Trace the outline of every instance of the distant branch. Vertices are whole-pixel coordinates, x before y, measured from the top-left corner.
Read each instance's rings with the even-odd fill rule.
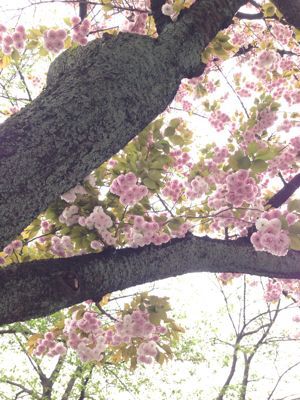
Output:
[[[287,183],[285,185],[281,190],[268,200],[267,205],[269,205],[275,208],[277,208],[287,201],[300,186],[300,173]]]
[[[236,17],[240,19],[253,20],[262,19],[264,16],[265,15],[261,12],[255,14],[251,14],[242,12],[238,12],[237,14],[236,12]]]

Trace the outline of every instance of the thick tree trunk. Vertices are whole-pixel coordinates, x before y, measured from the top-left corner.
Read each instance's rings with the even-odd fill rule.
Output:
[[[286,257],[276,257],[264,252],[256,252],[251,244],[245,238],[234,241],[213,240],[206,237],[202,238],[189,235],[185,238],[174,240],[167,244],[160,246],[153,245],[135,249],[125,249],[121,250],[109,249],[102,253],[62,259],[49,260],[13,265],[0,270],[0,324],[15,322],[46,315],[68,306],[90,299],[97,301],[105,294],[137,285],[173,276],[194,272],[226,272],[243,273],[289,279],[293,278],[300,279],[300,252],[290,251]]]
[[[93,41],[87,47],[66,51],[54,61],[49,70],[47,87],[32,103],[10,118],[0,128],[0,249],[11,240],[56,198],[80,181],[92,170],[119,150],[167,107],[175,95],[182,78],[194,76],[204,71],[200,60],[200,53],[219,30],[229,25],[234,14],[246,2],[243,0],[200,0],[176,23],[167,25],[158,39],[151,38],[128,33]]]
[[[296,27],[296,28],[300,29],[300,0],[271,0],[274,4],[284,16],[285,20],[291,25]]]

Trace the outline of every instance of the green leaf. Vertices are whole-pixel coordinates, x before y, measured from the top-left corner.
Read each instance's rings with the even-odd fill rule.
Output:
[[[47,50],[43,47],[41,47],[39,51],[39,55],[42,57],[47,56],[49,54]]]
[[[156,190],[158,187],[157,183],[149,178],[147,178],[147,177],[143,179],[143,184],[149,189]]]
[[[160,180],[161,176],[161,170],[153,169],[152,169],[148,172],[148,176],[151,180],[155,181],[155,182]]]
[[[218,41],[222,43],[224,43],[228,41],[229,40],[229,36],[223,33],[224,32],[219,32],[216,37],[217,41]]]
[[[226,59],[228,57],[228,53],[223,49],[224,48],[218,45],[217,45],[213,47],[213,53],[215,54],[222,59]]]
[[[248,156],[245,156],[237,160],[237,164],[239,169],[249,169],[251,165],[251,162]]]
[[[69,17],[65,17],[64,19],[63,17],[63,21],[65,22],[65,24],[71,27],[72,26],[71,19]]]
[[[236,170],[240,169],[238,165],[238,160],[244,157],[243,151],[239,150],[234,153],[234,154],[229,157],[229,164],[232,169]]]
[[[143,215],[145,214],[145,210],[144,207],[139,204],[135,204],[134,207],[131,208],[131,213],[134,215]]]
[[[276,10],[275,6],[271,3],[270,2],[268,3],[264,3],[266,4],[262,5],[263,12],[266,17],[270,17],[274,16]]]
[[[161,129],[161,128],[163,124],[164,119],[162,118],[160,118],[156,120],[150,125],[150,128],[157,129]]]
[[[180,124],[182,120],[179,118],[175,118],[171,120],[170,119],[169,126],[176,129]]]
[[[293,199],[295,200],[290,200],[288,203],[288,211],[291,212],[293,211],[300,212],[300,199]]]
[[[208,47],[202,52],[201,57],[201,61],[205,64],[207,64],[208,63],[212,53],[212,49],[209,47]]]
[[[173,135],[175,136],[172,136],[169,138],[170,140],[173,144],[181,146],[184,145],[185,141],[184,140],[181,136],[177,135]]]
[[[259,149],[259,144],[256,142],[252,142],[248,144],[247,150],[247,154],[252,155],[254,155]]]
[[[256,160],[254,160],[251,165],[251,168],[253,172],[258,173],[264,172],[268,167],[268,165],[264,160],[258,159]]]
[[[169,153],[170,149],[170,143],[168,141],[163,139],[163,140],[160,141],[155,145],[156,149],[162,149],[165,153]]]
[[[161,171],[163,167],[166,163],[166,161],[164,160],[160,160],[160,159],[156,161],[154,161],[151,165],[152,168],[153,166],[153,169],[161,169]]]
[[[183,223],[183,219],[181,218],[175,218],[171,220],[167,223],[168,227],[172,230],[178,230],[182,223]]]
[[[11,57],[14,61],[18,61],[20,59],[20,55],[18,51],[14,49],[11,55]]]
[[[231,43],[227,42],[223,43],[222,44],[223,49],[225,49],[227,51],[232,50],[234,47]]]
[[[294,28],[295,36],[296,41],[299,42],[300,40],[300,29],[296,28],[298,29]]]
[[[257,151],[256,156],[257,159],[264,160],[264,161],[271,160],[278,154],[278,150],[274,148],[267,148],[265,149],[261,149]]]
[[[114,7],[111,3],[107,4],[106,4],[102,6],[103,11],[107,12],[112,10]]]
[[[290,238],[290,247],[292,250],[296,250],[299,251],[300,249],[300,236],[298,235],[291,235],[289,236]]]
[[[174,135],[176,130],[175,131],[175,127],[169,126],[165,129],[164,134],[166,136],[170,136]]]
[[[31,40],[26,46],[26,48],[31,50],[37,47],[39,43],[38,40]]]
[[[289,226],[288,231],[289,229],[289,233],[291,233],[293,235],[300,235],[300,221],[297,222]]]
[[[8,55],[3,55],[1,59],[0,60],[0,68],[4,69],[5,68],[9,65],[11,61],[11,57]]]

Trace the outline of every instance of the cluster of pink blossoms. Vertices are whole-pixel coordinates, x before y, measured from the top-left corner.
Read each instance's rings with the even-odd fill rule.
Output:
[[[185,237],[188,232],[191,231],[192,227],[192,224],[190,222],[186,222],[182,224],[181,224],[177,230],[173,230],[172,233],[172,237],[181,238]]]
[[[209,117],[209,121],[214,128],[219,132],[224,130],[224,125],[225,125],[230,122],[230,119],[227,114],[224,113],[219,110],[215,110],[217,111],[212,112]]]
[[[148,190],[146,186],[142,185],[137,185],[137,177],[132,172],[128,172],[130,173],[120,175],[115,179],[113,181],[110,188],[110,192],[119,196],[120,196],[120,201],[124,206],[131,205],[131,206],[135,204],[148,194]]]
[[[279,59],[278,55],[277,54],[274,50],[265,50],[261,52],[256,59],[254,64],[257,68],[262,69],[267,69],[265,68],[271,69],[274,65]]]
[[[283,23],[273,22],[272,25],[272,33],[275,35],[276,39],[284,45],[287,45],[292,38],[293,36],[293,31],[290,26],[286,25],[281,24]]]
[[[15,28],[15,32],[13,34],[5,33],[7,29],[4,25],[0,24],[0,45],[2,42],[2,50],[5,55],[9,55],[13,52],[13,47],[17,50],[22,50],[24,47],[25,37],[26,39],[25,29],[23,25],[20,25]]]
[[[21,249],[23,245],[21,240],[14,240],[3,249],[4,253],[8,256],[12,255],[15,250],[19,250]]]
[[[59,217],[59,222],[66,224],[67,226],[71,226],[77,223],[79,219],[79,213],[78,215],[79,210],[78,206],[74,205],[68,207],[67,206]]]
[[[173,2],[171,1],[164,3],[161,9],[162,13],[163,14],[170,17],[172,21],[176,21],[179,14],[178,12],[174,11],[173,4],[172,4]]]
[[[200,197],[207,192],[208,188],[208,184],[207,183],[202,177],[198,176],[196,176],[188,185],[188,190],[187,188],[186,194],[189,199],[193,200]]]
[[[223,284],[227,284],[228,282],[232,281],[233,278],[237,278],[241,276],[243,274],[237,273],[224,273],[226,272],[218,274],[218,278],[222,281]]]
[[[142,340],[137,349],[138,361],[142,363],[151,364],[157,353],[157,347],[156,342],[160,339],[160,335],[166,334],[166,328],[152,324],[149,320],[149,313],[146,311],[136,310],[129,314],[124,316],[124,318],[116,323],[114,329],[104,330],[97,314],[86,310],[79,319],[78,316],[78,311],[73,312],[72,317],[66,320],[63,332],[63,341],[69,347],[76,351],[77,354],[82,362],[99,361],[103,358],[103,354],[108,345],[117,346],[123,343],[128,343],[136,339]],[[46,355],[51,356],[62,355],[66,353],[66,347],[61,341],[60,343],[52,332],[47,332],[43,339],[39,339],[34,354],[38,356]]]
[[[154,221],[149,222],[145,220],[142,216],[134,216],[134,223],[132,227],[127,227],[126,238],[128,243],[131,247],[135,247],[147,245],[152,243],[156,245],[160,245],[166,243],[170,240],[170,236],[166,233],[160,232],[160,227],[158,223]]]
[[[278,301],[282,293],[283,288],[281,283],[279,282],[281,281],[269,279],[266,287],[264,297],[267,302],[274,302]]]
[[[258,113],[256,120],[258,120],[257,121],[253,127],[247,129],[244,133],[243,141],[246,146],[251,142],[256,141],[257,141],[257,139],[256,135],[261,135],[263,131],[270,127],[274,124],[277,119],[277,115],[275,111],[271,111],[270,109],[265,109]],[[260,144],[263,145],[262,141]]]
[[[66,257],[70,257],[74,255],[74,250],[72,242],[70,237],[68,236],[62,236],[61,238],[54,235],[51,239],[51,245],[50,249],[53,254],[63,258]]]
[[[101,206],[96,206],[91,214],[87,217],[80,216],[78,219],[78,224],[82,226],[86,227],[91,230],[96,229],[99,234],[107,245],[113,246],[116,244],[116,240],[108,230],[110,228],[113,226],[113,222],[110,216],[106,214]],[[91,246],[94,250],[98,250],[103,247],[103,243],[96,241],[92,241]]]
[[[67,350],[63,343],[55,341],[55,335],[51,332],[47,332],[42,339],[38,339],[37,346],[34,352],[34,355],[38,356],[47,355],[51,357],[58,355],[60,356],[66,353]]]
[[[258,187],[254,179],[249,176],[249,171],[243,169],[231,174],[226,177],[227,191],[226,196],[226,200],[230,203],[235,207],[240,207],[244,202],[251,203],[256,197],[258,193]]]
[[[137,350],[137,354],[138,356],[137,360],[142,363],[149,364],[151,364],[156,356],[158,352],[157,351],[157,345],[155,341],[151,340],[150,341],[141,343]]]
[[[221,185],[223,186],[218,187],[214,193],[210,196],[208,198],[208,205],[210,208],[218,210],[224,207],[225,209],[226,207],[226,202],[225,195],[227,191],[226,189],[226,185]]]
[[[59,29],[55,30],[53,29],[49,29],[51,30],[47,30],[44,34],[44,45],[46,49],[55,53],[57,53],[64,49],[64,42],[67,36],[67,32],[63,29]]]
[[[192,166],[192,163],[190,161],[190,155],[186,152],[184,152],[179,149],[170,152],[170,157],[171,155],[173,159],[174,167],[180,170],[181,169],[185,166],[190,167]]]
[[[101,327],[101,322],[95,313],[86,311],[80,319],[77,319],[77,312],[74,312],[71,319],[66,320],[65,324],[64,333],[67,339],[67,345],[76,351],[81,361],[85,362],[94,361],[100,361],[103,357],[106,346],[106,342],[105,333]]]
[[[284,99],[286,100],[289,105],[296,104],[300,103],[300,95],[299,90],[287,90],[284,95]]]
[[[91,25],[89,20],[85,19],[81,22],[80,18],[76,16],[74,16],[71,20],[73,32],[72,39],[73,41],[78,43],[83,46],[85,46],[88,42],[87,36],[89,33]]]
[[[258,114],[257,119],[259,121],[255,124],[254,129],[254,133],[260,133],[273,125],[277,119],[277,115],[276,112],[269,109],[264,109]]]
[[[138,13],[134,13],[134,17],[128,17],[132,19],[127,18],[125,23],[122,29],[122,31],[126,31],[143,35],[144,34],[146,33],[146,23],[148,15],[149,14],[140,12]]]
[[[172,199],[172,201],[176,202],[180,197],[183,191],[184,186],[182,182],[181,183],[178,179],[174,179],[166,183],[165,187],[163,188],[162,193],[163,195]]]
[[[112,345],[118,345],[122,343],[129,343],[132,339],[137,338],[143,339],[145,342],[141,343],[137,349],[138,359],[139,362],[150,364],[157,353],[156,343],[159,339],[159,334],[166,334],[166,328],[152,324],[149,320],[149,313],[146,311],[136,310],[129,314],[125,315],[122,321],[116,323],[115,328],[115,334],[111,331],[107,331],[107,338]]]
[[[53,226],[49,221],[45,220],[41,221],[41,227],[43,234],[50,232],[50,230],[51,230]]]
[[[282,174],[286,174],[288,175],[294,172],[295,166],[297,170],[296,162],[298,155],[300,151],[300,137],[296,137],[291,139],[289,147],[284,150],[274,159],[269,162],[269,166],[268,171],[271,177],[276,176],[279,170]]]
[[[226,227],[233,226],[233,224],[235,228],[241,228],[241,226],[239,226],[239,221],[236,217],[235,219],[233,212],[227,208],[224,208],[224,211],[220,210],[218,211],[218,215],[214,217],[212,224],[211,223],[210,228],[217,231],[221,229]],[[244,224],[243,222],[243,226],[244,228]]]
[[[73,203],[76,199],[77,195],[82,195],[87,194],[87,193],[84,187],[80,185],[76,185],[75,187],[71,189],[67,192],[62,195],[61,194],[61,199],[67,202],[68,203]]]
[[[282,229],[281,221],[279,219],[282,215],[279,210],[271,210],[271,211],[263,213],[261,218],[257,218],[256,224],[257,232],[253,233],[250,239],[256,251],[266,251],[274,255],[279,256],[285,256],[288,251],[290,242],[289,237],[287,231]],[[294,223],[293,218],[288,217],[287,219]]]
[[[254,179],[249,176],[249,171],[245,170],[240,170],[227,176],[225,180],[226,183],[219,186],[213,195],[208,197],[208,204],[210,208],[219,209],[223,207],[227,207],[229,203],[235,207],[241,207],[244,202],[250,203],[254,202],[259,190],[257,185]]]
[[[212,160],[215,163],[223,163],[229,155],[229,152],[227,148],[225,147],[220,147],[222,148],[217,147],[215,148],[214,149],[214,154]]]
[[[235,207],[241,207],[244,202],[251,203],[254,201],[258,193],[258,187],[254,179],[249,176],[249,171],[243,169],[233,173],[227,175],[226,179],[226,183],[218,188],[214,194],[214,195],[209,197],[208,202],[209,207],[216,209],[219,209],[226,206],[228,202]]]
[[[85,226],[89,229],[93,229],[94,228],[100,233],[109,228],[113,226],[113,222],[110,216],[106,214],[101,206],[97,206],[93,208],[93,212],[87,217],[80,217],[78,222],[81,226]]]

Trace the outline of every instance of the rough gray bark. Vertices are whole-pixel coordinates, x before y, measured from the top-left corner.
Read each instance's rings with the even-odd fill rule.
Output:
[[[284,16],[285,20],[291,25],[296,27],[296,28],[300,29],[300,0],[272,0],[273,3],[279,10]]]
[[[264,252],[256,252],[251,244],[245,238],[234,241],[213,240],[206,237],[202,238],[189,235],[182,239],[175,239],[169,243],[161,246],[146,246],[142,248],[117,250],[109,249],[102,253],[62,259],[49,260],[13,265],[0,270],[0,324],[15,322],[46,315],[68,306],[90,299],[99,301],[103,295],[137,285],[173,276],[194,272],[228,272],[243,273],[282,278],[300,278],[300,252],[290,251],[286,257],[277,257]]]
[[[203,72],[203,66],[200,62],[200,53],[220,29],[227,27],[235,13],[246,0],[200,0],[176,23],[168,25],[157,39],[127,33],[94,41],[84,48],[66,51],[54,61],[49,70],[47,87],[32,103],[8,119],[0,128],[0,249],[9,242],[57,197],[83,179],[92,170],[119,150],[167,107],[175,95],[182,78],[194,76]]]

